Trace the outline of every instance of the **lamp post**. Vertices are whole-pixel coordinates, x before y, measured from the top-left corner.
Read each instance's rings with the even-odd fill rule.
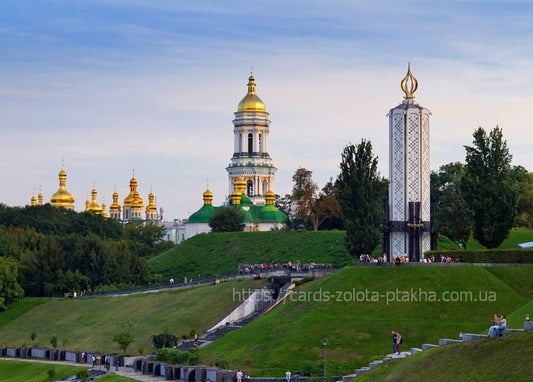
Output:
[[[328,342],[327,338],[323,338],[325,339],[322,339],[323,349],[323,374],[324,382],[328,381],[327,380],[327,356],[326,351]]]

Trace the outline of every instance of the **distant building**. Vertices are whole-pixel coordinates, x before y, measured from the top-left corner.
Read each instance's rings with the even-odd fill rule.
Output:
[[[288,217],[274,206],[275,195],[272,189],[276,169],[268,152],[268,139],[270,131],[270,124],[269,115],[263,102],[256,93],[256,86],[254,77],[250,74],[247,94],[240,102],[233,121],[234,127],[234,147],[230,165],[226,168],[228,175],[229,196],[225,204],[221,207],[230,207],[237,208],[243,211],[245,216],[245,231],[265,231],[284,228]],[[208,187],[203,194],[204,205],[188,218],[185,231],[185,238],[189,238],[197,234],[210,232],[209,222],[218,208],[212,205],[213,195]]]
[[[140,222],[144,221],[149,222],[159,222],[160,219],[155,201],[155,196],[151,191],[148,195],[148,205],[144,209],[144,202],[137,190],[138,182],[134,175],[130,180],[130,192],[123,202],[122,207],[118,202],[119,196],[116,190],[113,194],[113,202],[109,208],[109,215],[104,201],[100,206],[97,199],[98,193],[94,185],[91,191],[91,200],[87,199],[85,203],[85,211],[108,218],[119,220],[125,223],[135,221]],[[50,204],[57,207],[63,207],[74,210],[74,196],[70,194],[66,188],[67,172],[66,174],[63,164],[59,174],[59,189],[50,197]],[[43,195],[40,190],[38,196],[32,195],[30,202],[32,206],[43,204]]]

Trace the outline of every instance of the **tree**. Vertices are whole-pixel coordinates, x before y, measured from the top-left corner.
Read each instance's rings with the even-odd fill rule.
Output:
[[[24,292],[17,279],[18,275],[18,264],[13,260],[2,257],[0,257],[0,311],[4,310],[6,306],[11,304],[24,296]]]
[[[209,223],[209,225],[211,228],[212,232],[239,232],[244,230],[245,225],[244,221],[245,215],[244,211],[237,208],[227,207],[222,207],[217,210],[214,214]]]
[[[520,227],[529,228],[533,227],[533,173],[529,172],[524,168],[520,166],[516,166],[513,170],[519,182],[520,187],[517,216],[517,225]]]
[[[351,255],[356,256],[366,253],[372,253],[379,243],[381,236],[381,229],[383,218],[383,211],[382,206],[386,199],[388,182],[380,175],[377,169],[378,163],[378,158],[373,156],[371,142],[363,139],[359,145],[355,146],[351,144],[345,147],[340,165],[341,172],[337,178],[336,185],[338,192],[338,198],[341,208],[345,224],[346,234],[345,245]]]
[[[118,333],[117,333],[112,336],[112,341],[117,343],[119,347],[122,351],[125,356],[126,351],[130,344],[134,341],[135,335],[133,331],[131,322],[116,322],[119,329]]]
[[[501,129],[497,127],[490,131],[488,135],[484,129],[480,127],[473,133],[473,146],[464,146],[466,151],[466,164],[465,173],[462,180],[462,187],[465,200],[473,211],[473,226],[474,238],[487,248],[497,248],[507,236],[515,221],[518,199],[518,183],[511,167],[512,156],[509,151]]]
[[[295,217],[300,220],[304,225],[308,222],[312,225],[314,230],[317,230],[316,218],[311,217],[317,196],[318,186],[312,179],[312,171],[303,168],[299,168],[295,172],[292,178],[294,184],[291,195],[292,201],[296,204],[295,213]]]
[[[431,190],[438,196],[433,199],[437,206],[434,218],[436,231],[448,237],[450,240],[458,242],[461,248],[466,250],[466,246],[472,229],[472,213],[468,205],[464,199],[461,187],[461,180],[465,171],[464,165],[458,161],[441,166],[438,173],[432,173],[431,180]]]
[[[337,190],[331,177],[330,180],[322,189],[314,203],[311,210],[310,219],[313,225],[314,230],[323,229],[344,229],[342,221],[342,215],[340,205],[337,196]]]
[[[125,226],[123,237],[128,243],[131,250],[140,256],[145,257],[149,257],[160,252],[160,247],[163,241],[165,234],[165,227],[152,222],[147,223],[130,223]]]

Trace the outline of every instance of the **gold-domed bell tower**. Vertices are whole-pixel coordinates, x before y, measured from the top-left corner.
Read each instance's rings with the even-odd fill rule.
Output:
[[[69,209],[74,210],[74,197],[67,191],[66,186],[66,182],[67,174],[62,165],[61,171],[59,173],[59,188],[57,192],[52,195],[50,202],[53,206],[59,207],[63,207]]]
[[[227,168],[229,185],[229,195],[233,194],[235,181],[239,176],[245,181],[245,193],[255,205],[265,205],[265,194],[272,186],[276,169],[272,164],[272,160],[268,151],[268,143],[270,120],[264,103],[256,92],[255,77],[251,74],[248,80],[248,92],[238,105],[238,110],[234,113],[235,117],[233,121],[234,127],[234,149],[230,164]]]

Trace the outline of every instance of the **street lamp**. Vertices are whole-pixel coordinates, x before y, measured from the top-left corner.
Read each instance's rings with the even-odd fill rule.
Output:
[[[323,374],[324,382],[328,381],[327,380],[327,362],[326,351],[328,342],[327,338],[323,338],[325,339],[322,339],[323,349]]]

